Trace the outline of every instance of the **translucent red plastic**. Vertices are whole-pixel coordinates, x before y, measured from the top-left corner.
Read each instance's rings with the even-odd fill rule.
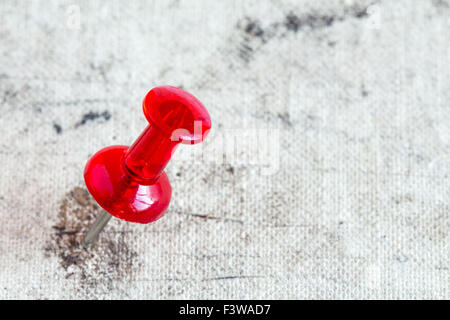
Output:
[[[144,223],[152,222],[162,217],[169,204],[171,197],[171,187],[164,169],[176,148],[180,143],[193,144],[203,141],[211,127],[211,120],[208,112],[198,99],[181,89],[169,86],[163,86],[152,89],[146,96],[143,103],[144,113],[149,123],[144,131],[131,147],[123,146],[111,146],[98,151],[88,162],[85,167],[84,176],[88,190],[101,207],[114,216],[131,222]]]

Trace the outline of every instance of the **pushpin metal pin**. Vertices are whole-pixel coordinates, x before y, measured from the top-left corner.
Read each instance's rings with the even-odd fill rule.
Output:
[[[163,216],[169,204],[171,196],[171,187],[167,176],[164,170],[173,153],[180,142],[186,144],[195,144],[203,141],[211,127],[211,120],[208,112],[198,99],[185,91],[171,86],[161,86],[150,90],[143,102],[143,110],[149,124],[140,136],[131,147],[123,146],[111,146],[100,150],[87,162],[84,173],[85,183],[90,193],[97,202],[106,212],[99,216],[83,240],[83,246],[87,248],[93,245],[98,239],[98,235],[110,219],[111,215],[127,221],[146,224],[155,221]]]
[[[104,228],[112,217],[112,215],[111,215],[105,211],[104,210],[96,220],[83,239],[82,244],[84,248],[88,249],[93,246],[98,239],[99,234]]]

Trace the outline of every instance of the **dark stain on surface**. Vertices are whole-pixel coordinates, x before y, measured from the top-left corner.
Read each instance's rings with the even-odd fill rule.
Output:
[[[367,6],[363,7],[356,5],[344,8],[343,13],[320,13],[312,12],[304,14],[297,14],[292,11],[288,12],[282,21],[276,21],[265,26],[257,19],[246,17],[237,22],[237,28],[241,31],[242,39],[237,47],[238,55],[244,62],[249,62],[255,52],[259,50],[263,45],[275,37],[283,38],[288,33],[297,33],[303,30],[314,30],[328,28],[339,21],[343,21],[349,18],[361,19],[368,17]]]
[[[115,61],[115,57],[111,55],[107,61],[97,62],[90,62],[89,66],[91,70],[97,73],[106,81],[108,80],[107,76],[108,74],[111,70],[113,66]]]
[[[396,205],[398,205],[406,203],[410,203],[414,201],[413,196],[409,194],[404,194],[406,195],[401,195],[393,197],[392,198]]]
[[[288,126],[292,126],[292,123],[290,119],[290,114],[287,112],[283,112],[285,113],[278,113],[277,115],[280,120],[286,125]]]
[[[233,166],[229,165],[227,165],[225,169],[225,170],[231,174],[234,174],[235,170]]]
[[[257,20],[253,20],[250,18],[246,18],[246,23],[244,27],[244,31],[248,36],[262,38],[260,39],[264,39],[264,31],[261,26],[260,22]]]
[[[298,16],[292,13],[289,13],[286,17],[284,24],[287,30],[291,31],[296,32],[300,29],[301,25],[301,22]]]
[[[285,17],[284,25],[288,31],[291,31],[295,33],[299,31],[301,28],[306,26],[312,29],[328,27],[332,25],[336,20],[340,20],[340,17],[336,17],[331,15],[317,15],[309,14],[305,16],[298,16],[291,12]]]
[[[357,8],[355,7],[351,13],[350,11],[350,15],[352,15],[354,17],[359,19],[368,17],[367,8]]]
[[[59,208],[58,221],[52,228],[51,237],[44,249],[46,256],[56,255],[59,259],[60,265],[66,273],[66,278],[75,279],[80,282],[82,288],[91,288],[109,290],[113,287],[114,282],[132,278],[139,265],[137,258],[137,253],[128,246],[126,237],[128,233],[113,226],[108,225],[101,234],[95,246],[89,250],[85,250],[81,244],[83,237],[102,210],[84,188],[74,187],[63,199]]]
[[[447,2],[443,0],[432,0],[432,4],[437,8],[441,9],[442,8],[449,8],[449,6],[448,2]]]
[[[293,12],[290,12],[286,15],[284,23],[286,30],[291,31],[295,33],[299,31],[304,27],[308,27],[311,29],[318,29],[330,27],[336,22],[345,20],[348,18],[354,18],[359,19],[368,17],[367,7],[352,6],[344,9],[344,14],[335,14],[331,13],[327,14],[322,14],[310,13],[302,15],[297,15]]]
[[[336,45],[336,41],[329,41],[328,44],[328,46],[333,47]]]
[[[246,44],[245,43],[241,43],[240,47],[238,49],[239,53],[239,57],[243,60],[247,62],[249,62],[253,51],[253,48]]]
[[[198,214],[183,212],[177,212],[180,214],[188,216],[197,218],[201,218],[205,220],[205,221],[210,220],[214,220],[228,222],[232,222],[241,224],[245,223],[242,220],[230,218],[220,217],[212,216],[208,215]]]
[[[361,95],[362,97],[366,97],[370,94],[369,93],[365,87],[364,84],[361,88]]]
[[[237,27],[243,34],[243,41],[240,42],[238,46],[238,54],[240,58],[246,62],[249,62],[253,53],[257,48],[256,47],[263,44],[272,37],[272,31],[276,31],[273,26],[269,27],[264,30],[259,20],[254,19],[249,17],[246,17],[238,22]]]
[[[284,112],[277,112],[277,113],[269,111],[261,111],[251,115],[255,118],[264,120],[266,122],[270,122],[272,123],[276,121],[277,122],[281,121],[283,125],[287,127],[291,127],[293,124],[290,117],[290,113],[286,111]],[[313,119],[309,119],[310,116],[308,116],[308,120],[315,120]]]
[[[53,127],[57,134],[61,134],[62,133],[62,129],[61,125],[60,125],[56,123],[55,124],[54,122]]]
[[[81,120],[74,126],[77,127],[84,125],[89,121],[93,121],[99,119],[104,119],[102,120],[107,121],[111,118],[111,114],[109,113],[110,112],[106,110],[102,112],[95,112],[91,111],[83,115]]]
[[[10,90],[6,90],[3,95],[3,98],[2,103],[5,103],[12,99],[13,99],[17,96],[19,92],[17,91]]]

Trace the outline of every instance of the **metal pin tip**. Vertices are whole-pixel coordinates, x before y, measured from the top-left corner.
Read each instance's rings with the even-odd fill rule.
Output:
[[[88,250],[94,246],[97,241],[99,237],[99,234],[110,220],[112,216],[108,213],[105,210],[95,221],[91,228],[86,234],[82,241],[82,245],[84,249]]]

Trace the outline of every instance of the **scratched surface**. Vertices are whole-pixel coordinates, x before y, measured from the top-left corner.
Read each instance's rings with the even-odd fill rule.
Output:
[[[450,298],[449,262],[450,200],[450,4],[449,0],[400,1],[115,1],[101,2],[29,1],[0,1],[0,298],[64,299],[77,298],[170,298],[288,298]],[[84,188],[83,167],[91,155],[103,146],[132,143],[146,125],[140,103],[149,88],[166,83],[192,92],[209,108],[214,128],[204,145],[179,147],[167,170],[173,189],[173,199],[165,217],[151,225],[138,225],[112,219],[94,249],[88,253],[79,248],[80,239],[100,211]]]

